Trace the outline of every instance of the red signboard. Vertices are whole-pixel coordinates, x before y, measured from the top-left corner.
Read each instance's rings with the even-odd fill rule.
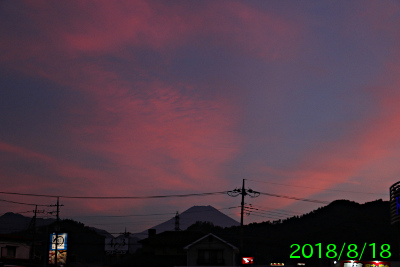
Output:
[[[243,257],[242,260],[242,264],[253,264],[253,257]]]

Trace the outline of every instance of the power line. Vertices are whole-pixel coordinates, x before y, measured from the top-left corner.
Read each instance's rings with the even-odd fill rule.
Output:
[[[386,194],[379,193],[367,192],[353,191],[343,190],[339,190],[322,188],[305,186],[294,185],[284,184],[279,183],[262,181],[256,180],[246,179],[246,180],[263,183],[280,185],[284,186],[299,187],[304,188],[317,189],[329,191],[343,192],[352,193],[366,194],[383,195],[388,195]]]
[[[16,213],[15,214],[30,213],[35,212],[32,210],[28,211],[24,211]],[[1,223],[4,224],[14,224],[14,222],[8,222],[10,223],[6,222]],[[0,215],[0,217],[6,214],[7,213],[2,213],[4,214]],[[29,219],[31,218],[27,217],[25,217]]]
[[[271,196],[284,198],[296,200],[309,202],[325,204],[330,204],[330,202],[326,201],[311,199],[302,198],[294,197],[287,196],[274,194],[268,193],[259,192],[261,193],[259,194]]]
[[[109,217],[113,218],[113,217],[117,218],[128,217],[133,217],[150,216],[168,215],[176,214],[174,213],[158,213],[156,214],[139,214],[121,215],[90,215],[78,216],[74,216],[72,217],[78,218],[95,217]]]
[[[288,210],[284,209],[277,209],[272,207],[262,206],[257,205],[253,205],[251,206],[267,209],[271,209],[280,211],[285,212],[298,214],[302,214],[303,213]]]
[[[246,210],[249,211],[253,212],[254,211],[266,213],[279,214],[280,214],[284,216],[295,216],[295,215],[283,212],[272,211],[266,210],[250,207],[245,207]]]
[[[144,221],[126,222],[108,223],[92,223],[89,225],[122,225],[120,224],[128,226],[133,225],[147,225],[156,222],[165,222],[165,219],[157,219],[159,220]]]
[[[251,210],[247,210],[246,208],[245,213],[248,215],[256,215],[256,214],[260,215],[273,216],[279,218],[284,218],[289,217],[288,215],[272,214],[271,214],[264,212]]]
[[[267,218],[274,219],[281,219],[285,217],[272,217],[269,215],[266,216],[257,214],[250,214],[250,216],[254,216]]]
[[[1,199],[0,200],[0,201],[5,202],[17,204],[27,205],[36,206],[44,206],[49,207],[49,205],[41,205],[37,204],[27,203],[12,201]]]
[[[78,199],[148,199],[159,198],[180,197],[187,197],[200,196],[204,196],[222,194],[226,194],[227,192],[228,191],[224,191],[220,192],[213,192],[203,193],[185,194],[169,195],[147,196],[136,197],[132,196],[122,196],[100,197],[78,196],[57,195],[35,194],[22,193],[10,192],[0,192],[0,194],[18,195],[23,196],[44,197],[57,198]]]
[[[283,219],[288,218],[283,216],[278,216],[266,214],[258,213],[259,214],[255,213],[257,214],[251,213],[249,213],[248,216],[252,216],[263,217],[273,219]]]
[[[76,218],[96,217],[112,217],[110,218],[117,217],[115,218],[124,217],[135,217],[148,216],[152,216],[169,215],[176,214],[176,212],[171,212],[167,213],[163,213],[145,214],[139,214],[121,215],[90,215],[76,216],[72,216]],[[207,210],[195,211],[186,211],[183,213],[190,213],[205,212],[214,210],[220,210],[236,208],[241,207],[239,206],[232,206],[234,207],[229,207],[217,209],[216,208]]]

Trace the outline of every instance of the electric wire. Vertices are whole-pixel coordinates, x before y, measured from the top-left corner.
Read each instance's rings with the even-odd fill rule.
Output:
[[[262,181],[249,179],[247,179],[245,180],[251,181],[263,183],[279,185],[285,186],[296,187],[307,188],[314,189],[318,189],[328,191],[342,192],[351,193],[366,194],[383,195],[387,196],[387,194],[379,193],[368,192],[352,191],[344,190],[330,189],[314,187],[304,186],[295,185],[283,184],[279,183]]]
[[[31,194],[26,193],[6,192],[0,192],[0,194],[17,195],[25,196],[44,197],[49,197],[53,198],[57,197],[61,198],[78,199],[149,199],[158,198],[181,197],[206,196],[220,194],[225,194],[231,191],[221,191],[219,192],[200,193],[190,194],[169,195],[147,196],[136,197],[132,196],[122,196],[99,197],[77,196],[59,195]],[[176,213],[157,213],[153,214],[141,214],[119,215],[80,216],[72,216],[76,218],[83,217],[113,217],[117,218],[126,217],[154,216],[163,215],[171,215]],[[311,199],[294,197],[282,195],[260,192],[260,194],[269,196],[285,198],[294,200],[325,204],[329,204],[329,202],[320,200]],[[247,209],[247,211],[254,212],[252,215],[261,217],[274,218],[278,218],[275,216],[285,216],[281,212],[262,210],[255,212],[255,210]],[[4,200],[0,200],[1,201],[17,204],[30,205],[37,205],[35,204],[27,203]],[[241,206],[233,206],[235,207],[230,207],[218,209],[216,210],[237,208]],[[50,206],[48,205],[39,205],[42,206]]]
[[[7,192],[0,192],[0,194],[18,195],[23,196],[44,197],[56,198],[73,199],[149,199],[160,198],[181,197],[206,196],[211,195],[224,194],[228,192],[226,191],[222,191],[220,192],[213,192],[201,193],[183,194],[167,195],[145,196],[135,197],[137,196],[121,196],[101,197],[97,196],[93,197],[87,196],[76,196],[58,195],[36,194],[25,193]]]
[[[90,215],[76,216],[72,216],[75,218],[79,218],[96,217],[114,218],[132,217],[150,216],[170,215],[177,213],[170,213],[165,213],[147,214],[139,214],[121,215]]]
[[[42,206],[49,207],[49,205],[43,205],[30,203],[26,203],[13,201],[8,200],[0,199],[0,201],[9,203],[18,204],[24,205],[37,206]]]
[[[96,217],[117,217],[115,218],[124,217],[134,217],[151,216],[170,215],[174,215],[177,213],[175,212],[171,212],[167,213],[163,213],[147,214],[139,214],[121,215],[90,215],[76,216],[72,216],[76,218]],[[217,209],[215,208],[207,210],[195,211],[185,211],[185,215],[187,213],[192,213],[205,212],[215,210],[220,210],[236,208],[241,207],[239,206],[232,206],[234,207],[229,207]]]
[[[253,209],[245,207],[246,210],[251,212],[255,211],[253,212],[262,212],[266,214],[268,213],[272,213],[272,215],[274,214],[278,214],[282,216],[293,216],[295,215],[286,213],[271,211],[259,209],[254,209],[253,207]]]
[[[245,213],[249,215],[260,215],[271,216],[277,218],[286,218],[289,216],[281,215],[273,214],[269,214],[261,212],[253,211],[246,211]]]
[[[301,214],[303,213],[288,210],[284,209],[277,209],[272,207],[262,206],[252,204],[252,206],[265,209],[271,209],[280,211],[285,212],[291,213],[294,214]]]
[[[282,219],[282,217],[275,217],[267,216],[256,214],[250,214],[254,216],[267,218],[274,219]]]
[[[289,199],[297,200],[302,201],[317,203],[324,204],[330,204],[330,202],[326,201],[311,199],[301,198],[288,196],[282,195],[273,194],[269,193],[259,192],[260,194],[269,196],[278,197]]]

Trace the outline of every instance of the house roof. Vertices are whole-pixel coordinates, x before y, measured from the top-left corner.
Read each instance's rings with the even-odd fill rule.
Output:
[[[184,249],[188,249],[193,245],[201,241],[209,236],[212,236],[217,239],[231,247],[235,250],[238,250],[238,248],[224,240],[217,236],[211,233],[208,234],[196,240],[188,245],[184,247]]]
[[[140,243],[144,245],[157,246],[162,246],[166,245],[171,246],[178,246],[183,247],[188,244],[192,243],[193,241],[197,240],[205,234],[199,231],[166,231],[151,237],[138,241]]]
[[[31,239],[27,237],[15,235],[9,234],[0,234],[0,241],[12,241],[27,242],[31,241]]]

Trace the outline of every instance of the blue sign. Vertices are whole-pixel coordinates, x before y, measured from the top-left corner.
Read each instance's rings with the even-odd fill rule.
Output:
[[[56,248],[56,243],[57,245],[57,250],[67,250],[67,237],[68,237],[67,233],[58,233],[57,235],[54,233],[50,235],[50,250],[55,250]]]

